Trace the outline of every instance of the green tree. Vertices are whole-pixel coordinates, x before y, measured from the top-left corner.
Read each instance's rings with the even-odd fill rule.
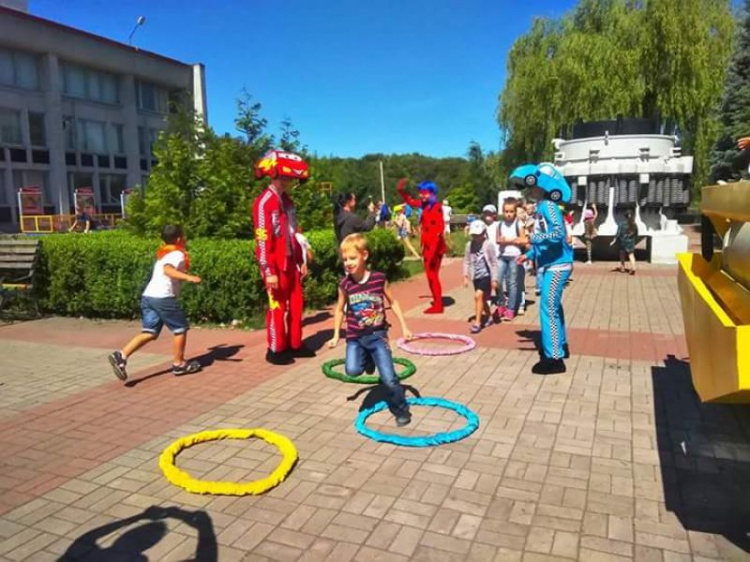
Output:
[[[736,161],[739,153],[736,147],[736,139],[750,134],[750,0],[746,0],[742,17],[738,23],[736,44],[727,75],[719,116],[721,127],[720,134],[711,154],[711,181],[725,180],[736,180],[747,176],[747,171]]]
[[[262,108],[262,103],[253,101],[253,97],[244,87],[237,101],[237,110],[238,114],[235,120],[236,129],[244,135],[246,144],[252,147],[254,154],[258,157],[273,147],[274,143],[274,136],[266,134],[267,119],[263,118],[260,113]]]
[[[300,132],[294,127],[290,117],[285,116],[280,123],[279,147],[283,150],[296,153],[306,151],[299,140]]]
[[[627,116],[672,119],[684,133],[683,148],[696,157],[695,185],[700,186],[707,177],[710,142],[718,127],[716,112],[732,42],[733,19],[729,0],[580,0],[575,8],[559,20],[536,19],[529,32],[515,42],[508,56],[506,84],[499,98],[498,122],[505,136],[504,160],[511,166],[522,162],[552,159],[551,140],[577,121],[615,118],[619,114]]]

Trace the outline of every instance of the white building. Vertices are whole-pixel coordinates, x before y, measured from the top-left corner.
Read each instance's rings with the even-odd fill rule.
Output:
[[[25,10],[25,2],[5,0],[6,8],[0,3],[0,223],[16,223],[18,219],[16,192],[18,187],[37,186],[43,187],[45,212],[52,214],[70,213],[73,209],[73,190],[80,187],[93,187],[99,208],[104,212],[119,210],[119,196],[123,189],[146,184],[153,161],[151,146],[159,131],[165,127],[170,103],[181,99],[193,104],[196,112],[206,120],[205,72],[202,64],[187,64],[28,14]]]

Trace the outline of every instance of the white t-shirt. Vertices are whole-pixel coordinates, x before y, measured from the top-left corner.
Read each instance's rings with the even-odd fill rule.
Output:
[[[487,238],[489,242],[493,245],[495,251],[495,255],[499,256],[500,249],[497,240],[498,223],[499,222],[495,221],[487,226]],[[481,218],[476,220],[482,220]]]
[[[308,252],[311,248],[310,244],[306,237],[302,234],[297,231],[294,235],[302,250],[303,259],[303,263],[307,266],[308,256]]]
[[[500,236],[503,238],[509,238],[513,239],[518,238],[519,228],[519,224],[517,220],[515,220],[509,224],[505,221],[500,223]],[[516,257],[521,254],[521,250],[518,245],[510,244],[503,244],[501,251],[501,255],[504,257]]]
[[[452,214],[452,207],[446,205],[442,207],[444,221],[446,230],[449,230],[450,226],[450,221]]]
[[[164,265],[170,265],[179,270],[185,259],[183,252],[176,250],[165,255],[155,263],[150,281],[144,291],[143,296],[153,298],[163,298],[178,297],[180,288],[180,281],[168,277],[164,272]]]

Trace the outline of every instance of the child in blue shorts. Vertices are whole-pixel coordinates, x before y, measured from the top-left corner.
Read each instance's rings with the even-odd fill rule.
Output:
[[[186,238],[181,227],[174,225],[166,225],[162,231],[163,244],[157,252],[157,260],[154,266],[151,278],[143,293],[141,301],[142,317],[142,331],[129,342],[124,348],[109,355],[109,361],[116,376],[123,381],[127,379],[126,365],[128,357],[148,343],[157,339],[164,325],[172,332],[174,336],[172,373],[176,375],[190,374],[198,371],[202,368],[197,361],[186,362],[184,358],[187,334],[189,327],[186,316],[177,299],[181,281],[200,283],[202,278],[187,273],[189,266],[189,257],[185,248]]]

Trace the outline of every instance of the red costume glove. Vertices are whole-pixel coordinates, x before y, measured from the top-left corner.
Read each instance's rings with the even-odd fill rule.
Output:
[[[406,185],[408,181],[406,178],[402,178],[397,185],[397,189],[401,194],[405,189]]]

